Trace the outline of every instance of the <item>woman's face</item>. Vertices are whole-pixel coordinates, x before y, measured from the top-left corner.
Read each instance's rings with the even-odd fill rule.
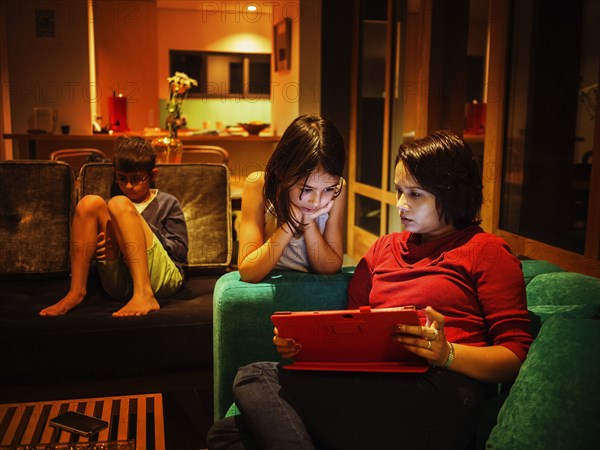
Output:
[[[403,163],[399,162],[395,170],[395,184],[397,196],[397,202],[396,206],[399,212],[400,217],[406,231],[421,234],[424,241],[428,241],[436,239],[446,235],[455,230],[454,226],[445,222],[444,217],[440,218],[436,205],[436,199],[433,194],[423,189],[406,169]]]
[[[322,168],[316,168],[309,176],[305,184],[301,182],[292,187],[289,192],[290,202],[295,206],[301,210],[302,214],[307,215],[311,214],[324,207],[333,199],[335,194],[339,188],[340,178],[327,173]]]

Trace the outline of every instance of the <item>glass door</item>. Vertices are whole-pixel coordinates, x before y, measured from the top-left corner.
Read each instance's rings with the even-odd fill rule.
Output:
[[[356,95],[353,104],[353,116],[355,133],[351,138],[351,146],[349,166],[349,205],[348,254],[356,259],[360,258],[368,248],[380,235],[399,230],[399,222],[395,208],[395,194],[393,190],[393,164],[399,144],[414,137],[415,131],[417,92],[417,65],[421,3],[396,0],[356,1],[358,38],[355,44],[357,58],[354,64],[354,84]]]
[[[565,251],[598,259],[597,221],[592,222],[590,199],[594,142],[598,142],[596,106],[600,52],[600,4],[594,0],[573,0],[566,9],[549,8],[540,0],[523,0],[512,4],[507,89],[507,103],[499,228],[519,236]]]

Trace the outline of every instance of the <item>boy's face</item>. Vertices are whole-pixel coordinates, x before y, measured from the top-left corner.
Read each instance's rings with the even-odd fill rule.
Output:
[[[150,195],[150,185],[158,169],[154,169],[149,173],[143,170],[131,172],[116,171],[116,179],[119,186],[124,195],[128,197],[133,203],[139,203],[148,199]]]

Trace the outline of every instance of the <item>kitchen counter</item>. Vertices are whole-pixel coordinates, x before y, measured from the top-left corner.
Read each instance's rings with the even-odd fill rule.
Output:
[[[258,170],[263,170],[281,136],[256,135],[230,135],[200,134],[196,132],[180,130],[178,137],[182,140],[184,145],[215,145],[225,148],[230,154],[229,168],[231,173],[232,183],[239,184],[251,173]],[[101,150],[110,157],[113,150],[114,142],[119,136],[128,135],[141,135],[150,140],[156,137],[165,136],[165,133],[126,132],[128,133],[72,134],[32,134],[26,133],[4,134],[2,138],[13,141],[13,159],[49,159],[49,154],[58,149],[75,148],[95,148]]]

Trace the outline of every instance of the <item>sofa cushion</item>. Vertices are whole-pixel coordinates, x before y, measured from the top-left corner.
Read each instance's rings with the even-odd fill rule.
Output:
[[[232,252],[232,217],[229,184],[229,172],[227,166],[220,164],[187,163],[183,164],[157,164],[158,174],[155,184],[157,188],[175,196],[181,203],[188,229],[189,249],[187,266],[191,268],[226,267],[230,265]],[[91,163],[82,167],[79,177],[79,197],[89,194],[97,194],[106,199],[110,198],[114,177],[113,168],[110,163]]]
[[[541,260],[530,260],[526,259],[521,261],[521,263],[525,284],[528,285],[531,280],[535,277],[541,274],[559,272],[563,272],[564,270],[558,266],[547,261]]]
[[[25,274],[69,272],[70,225],[75,201],[74,180],[72,169],[66,162],[15,160],[16,161],[0,161],[0,274]]]
[[[595,304],[581,305],[539,305],[530,307],[529,310],[532,314],[536,316],[539,321],[540,327],[546,320],[555,315],[559,315],[562,317],[574,319],[600,319],[600,303]]]
[[[102,289],[98,279],[92,271],[88,288],[88,295],[83,303],[65,315],[56,317],[42,317],[38,315],[39,310],[54,303],[69,290],[69,276],[31,280],[0,280],[1,299],[0,304],[0,353],[2,360],[0,383],[23,383],[35,381],[65,381],[95,378],[136,376],[181,370],[212,369],[212,294],[218,275],[194,276],[187,280],[183,289],[172,298],[160,301],[161,309],[140,317],[113,317],[112,313],[124,304],[110,298]]]
[[[497,423],[487,443],[487,448],[496,450],[587,449],[595,446],[600,438],[600,411],[597,406],[600,402],[600,353],[596,350],[600,339],[600,321],[572,319],[559,316],[549,318],[533,344],[507,399],[500,412]]]
[[[561,272],[563,273],[541,274],[533,278],[526,288],[527,292],[527,302],[529,308],[541,305],[557,305],[561,306],[570,305],[575,305],[596,304],[600,303],[600,279],[578,273],[570,272]]]

